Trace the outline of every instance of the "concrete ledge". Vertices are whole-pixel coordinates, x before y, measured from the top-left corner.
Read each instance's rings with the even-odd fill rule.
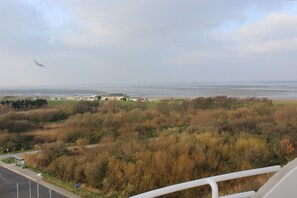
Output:
[[[291,197],[296,197],[297,193],[296,182],[297,184],[297,157],[296,159],[290,162],[286,165],[279,171],[269,179],[267,183],[262,186],[256,194],[255,198],[270,198]]]

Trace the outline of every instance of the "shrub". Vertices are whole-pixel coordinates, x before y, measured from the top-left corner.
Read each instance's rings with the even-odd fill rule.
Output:
[[[79,113],[81,114],[87,112],[96,112],[99,105],[99,102],[97,101],[79,101],[78,103],[73,106],[72,112],[75,114]]]

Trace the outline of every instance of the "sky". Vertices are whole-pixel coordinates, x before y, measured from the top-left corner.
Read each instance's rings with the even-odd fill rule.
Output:
[[[8,0],[0,3],[0,86],[26,86],[119,83],[191,82],[246,81],[297,81],[297,1],[293,0],[161,0]],[[34,63],[34,59],[46,66],[42,68]]]

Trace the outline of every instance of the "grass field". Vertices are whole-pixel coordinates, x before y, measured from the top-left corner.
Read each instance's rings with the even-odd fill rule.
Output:
[[[297,106],[297,100],[291,100],[287,99],[289,100],[273,100],[273,104],[276,105],[280,105],[293,106]]]
[[[8,157],[10,158],[6,158],[1,161],[5,163],[7,164],[10,164],[15,163],[15,159],[12,157]]]
[[[117,102],[120,106],[130,108],[128,107],[133,108],[136,106],[137,102],[133,101],[117,101]],[[156,100],[151,100],[153,101],[144,102],[148,108],[153,108],[157,105],[158,101]],[[99,102],[100,106],[102,106],[107,102],[109,101],[101,101]]]
[[[48,100],[47,103],[48,101],[48,106],[59,106],[72,105],[76,104],[80,101],[72,100]]]

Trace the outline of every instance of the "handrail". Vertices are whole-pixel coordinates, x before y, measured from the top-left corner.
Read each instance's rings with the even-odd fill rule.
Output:
[[[221,198],[250,198],[255,196],[256,194],[256,192],[254,191],[247,191],[249,192],[245,192],[229,195],[228,195],[220,197]]]
[[[212,197],[214,198],[218,198],[219,194],[218,186],[216,182],[211,178],[207,178],[206,181],[211,187],[212,193]]]
[[[276,172],[280,170],[281,166],[276,165],[278,166],[272,166],[268,167],[249,170],[237,172],[226,174],[215,176],[210,177],[196,180],[182,183],[169,186],[147,192],[137,195],[130,197],[131,198],[151,198],[156,197],[167,194],[183,190],[195,187],[197,187],[205,185],[210,184],[212,188],[212,198],[218,198],[218,191],[216,195],[216,192],[217,182],[225,181],[230,180],[246,177]]]

